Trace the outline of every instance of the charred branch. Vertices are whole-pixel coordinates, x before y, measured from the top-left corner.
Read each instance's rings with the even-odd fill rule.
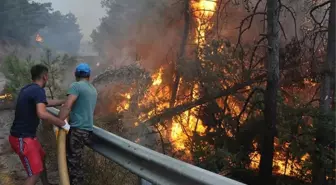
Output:
[[[243,47],[241,45],[241,40],[244,33],[245,32],[249,29],[250,29],[254,18],[254,16],[259,15],[266,15],[266,13],[264,12],[256,12],[246,17],[242,20],[240,25],[239,28],[239,33],[237,42],[237,46]],[[245,28],[243,28],[243,27],[245,23],[245,21],[247,21],[250,20],[249,23],[249,25]]]
[[[244,33],[245,32],[251,28],[254,18],[257,15],[266,15],[266,12],[257,12],[257,10],[259,6],[259,5],[262,1],[263,0],[258,0],[258,1],[255,6],[252,12],[253,13],[249,15],[242,20],[240,26],[238,27],[239,29],[239,31],[236,47],[240,46],[238,47],[242,48],[241,44],[241,40]],[[247,21],[249,20],[248,26],[244,28],[243,28],[244,26],[246,21]]]
[[[245,102],[241,111],[236,119],[237,121],[237,125],[236,132],[239,132],[239,128],[241,124],[240,121],[241,117],[246,110],[251,98],[253,97],[254,93],[258,92],[259,91],[263,93],[264,93],[264,89],[259,88],[255,88],[255,90],[254,88],[248,96]]]
[[[318,21],[315,17],[313,13],[318,9],[319,9],[331,3],[331,1],[327,1],[314,7],[310,10],[310,15],[314,22],[321,27],[322,27],[322,24],[324,21],[328,11],[328,8],[327,11],[325,11],[324,15],[321,21]]]
[[[172,93],[170,103],[170,107],[173,107],[175,103],[179,84],[180,82],[180,76],[179,67],[181,64],[183,56],[184,58],[185,48],[189,34],[190,18],[190,7],[189,0],[184,0],[184,27],[182,35],[182,40],[179,51],[178,57],[174,67],[174,77],[175,75],[174,81],[172,87]]]
[[[239,84],[237,84],[220,92],[214,93],[211,95],[207,95],[195,101],[183,104],[172,108],[166,109],[163,113],[156,115],[142,123],[142,124],[151,125],[167,119],[169,119],[186,111],[192,108],[200,105],[205,104],[211,101],[219,98],[225,96],[227,96],[236,92],[241,89],[245,88],[245,87],[250,85],[259,81],[263,81],[266,76],[265,74],[262,74],[253,79],[248,80]]]
[[[285,8],[291,15],[293,19],[294,24],[295,38],[298,39],[297,32],[297,23],[295,14],[293,9],[283,4],[281,0],[279,0],[279,7],[281,11],[281,8]],[[279,21],[280,27],[281,25],[281,29],[285,37],[286,37],[285,34],[284,30],[281,24],[280,23]]]

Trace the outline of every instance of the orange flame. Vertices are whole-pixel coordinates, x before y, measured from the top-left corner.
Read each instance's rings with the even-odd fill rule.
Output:
[[[194,133],[201,135],[205,134],[206,126],[198,117],[199,107],[195,107],[173,118],[171,128],[167,129],[160,125],[156,128],[160,131],[164,138],[171,142],[174,150],[184,151],[186,155],[183,157],[186,159],[190,159],[190,148],[188,148],[188,144]],[[151,76],[153,81],[151,85],[147,90],[145,94],[138,103],[138,107],[150,107],[148,111],[141,112],[136,121],[134,121],[134,126],[139,126],[140,123],[160,113],[165,109],[169,108],[170,104],[169,103],[171,93],[171,89],[164,83],[166,83],[163,78],[165,72],[165,68],[161,67]],[[200,47],[206,43],[206,32],[214,27],[210,20],[213,16],[217,6],[217,0],[199,0],[197,1],[192,1],[191,7],[192,7],[197,25],[194,43],[195,42]],[[289,143],[285,143],[282,147],[285,149],[275,151],[273,164],[274,168],[274,173],[279,174],[294,176],[299,174],[304,162],[310,158],[309,154],[303,155],[300,159],[296,159],[286,156],[286,151],[288,151]],[[234,96],[227,96],[227,103],[222,99],[217,99],[217,104],[225,111],[224,114],[231,114],[233,118],[238,116],[242,110],[243,104],[239,99]],[[178,93],[183,95],[188,94],[192,98],[179,99],[176,104],[182,104],[188,101],[196,100],[200,98],[200,88],[196,82],[191,89],[183,90],[178,89]],[[120,94],[122,101],[117,107],[117,112],[128,111],[133,93],[130,89],[129,92]],[[249,168],[252,169],[259,169],[260,153],[256,151],[258,147],[257,141],[253,141],[254,145],[255,151],[249,155],[251,162]],[[316,88],[317,85],[310,79],[304,79],[304,84],[308,86]],[[228,86],[232,86],[235,82],[228,80],[221,82],[224,89],[228,88]],[[240,116],[239,122],[243,123],[247,118],[247,111]],[[228,129],[225,133],[230,137],[234,137],[234,133]],[[230,74],[230,72],[224,69],[221,73]],[[204,61],[201,56],[198,56],[201,62]],[[249,86],[245,90],[250,90],[253,88]],[[180,84],[184,84],[183,79],[181,79]],[[274,144],[279,147],[278,141]],[[229,106],[230,110],[225,108],[225,106]],[[140,142],[140,139],[136,139],[136,142]],[[261,114],[260,110],[255,113]],[[223,45],[220,49],[225,49]],[[189,90],[193,92],[185,92]],[[247,94],[242,95],[247,97]],[[153,106],[146,106],[148,105],[155,105]]]
[[[198,107],[194,107],[191,110],[183,112],[180,116],[176,116],[173,118],[172,129],[170,137],[172,139],[173,145],[177,150],[185,150],[188,155],[189,152],[188,148],[186,151],[186,143],[192,135],[194,131],[195,132],[201,135],[205,132],[205,128],[201,120],[200,120],[195,116],[198,115]],[[205,43],[205,38],[207,30],[211,29],[212,25],[209,20],[213,15],[217,5],[216,0],[200,0],[198,1],[193,1],[191,5],[194,13],[195,18],[198,24],[197,26],[196,33],[195,43],[201,46]],[[194,84],[192,92],[192,100],[195,100],[199,98],[199,88],[198,84]],[[184,101],[178,102],[183,103]]]
[[[171,142],[173,146],[173,150],[182,150],[188,155],[183,157],[190,158],[190,150],[188,147],[188,143],[195,132],[200,135],[204,134],[206,127],[198,117],[198,113],[199,107],[196,107],[184,112],[178,116],[173,117],[171,128],[171,132],[168,132],[163,126],[159,125],[158,129],[165,138]],[[165,82],[163,78],[165,71],[164,66],[152,74],[152,84],[147,90],[144,96],[138,103],[138,107],[146,107],[146,105],[155,105],[154,107],[150,107],[150,110],[145,112],[141,112],[134,124],[134,126],[139,126],[140,123],[152,117],[157,114],[161,113],[165,109],[170,107],[169,103],[171,91],[170,86],[165,86]],[[206,43],[206,32],[214,27],[210,20],[213,16],[217,6],[217,0],[193,0],[191,6],[192,7],[197,25],[194,42],[201,47]],[[286,152],[290,144],[286,142],[283,146],[284,150],[275,151],[273,164],[274,168],[274,173],[292,176],[299,174],[304,162],[310,158],[309,154],[305,154],[299,159],[294,159],[290,157],[286,157]],[[232,114],[232,117],[237,117],[240,113],[242,109],[243,103],[233,96],[228,96],[225,105],[223,99],[217,99],[217,104],[223,109],[225,114]],[[130,106],[130,102],[132,95],[130,91],[121,95],[122,101],[117,108],[117,112],[127,111]],[[251,162],[249,167],[252,169],[259,169],[260,155],[257,151],[258,145],[256,140],[254,143],[255,152],[251,153],[250,156]],[[200,98],[200,88],[196,82],[192,88],[192,92],[187,94],[191,94],[191,99],[180,99],[177,104],[182,104]],[[304,79],[304,84],[312,88],[318,86],[310,79]],[[232,86],[235,82],[228,80],[221,82],[225,90],[228,86]],[[243,123],[247,118],[247,111],[241,115],[239,122]],[[231,130],[226,130],[226,134],[230,137],[234,136]],[[186,94],[185,90],[179,90],[179,94]],[[223,70],[223,74],[230,74],[229,71]],[[251,90],[252,87],[248,86],[245,90]],[[228,105],[230,110],[223,108]],[[181,79],[180,84],[184,84],[183,79]],[[198,56],[201,62],[202,62],[202,57]],[[261,114],[260,110],[255,113]],[[281,145],[276,142],[276,146]],[[223,45],[220,49],[224,49]],[[136,142],[140,141],[138,138]]]
[[[195,1],[192,3],[192,7],[194,14],[196,18],[197,24],[195,43],[201,45],[205,44],[206,31],[211,29],[213,27],[213,23],[210,22],[210,20],[214,14],[217,4],[216,0],[198,0],[200,1]]]
[[[195,132],[196,132],[201,135],[204,133],[206,128],[203,125],[202,121],[198,119],[195,115],[199,114],[197,113],[198,107],[195,107],[188,111],[183,112],[180,116],[177,116],[173,118],[173,122],[171,136],[170,136],[172,140],[175,147],[175,149],[182,150],[186,149],[185,143],[189,140],[189,136],[190,136]],[[192,95],[192,99],[195,100],[199,98],[199,88],[197,84],[195,84],[193,90]]]
[[[290,156],[286,156],[285,152],[281,152],[278,150],[279,151],[275,151],[274,155],[273,164],[273,172],[277,174],[280,174],[289,176],[293,176],[300,175],[301,166],[302,166],[304,162],[310,158],[310,155],[307,153],[303,155],[300,159],[300,160],[290,158]],[[250,167],[252,169],[258,169],[259,167],[260,160],[261,156],[259,152],[256,151],[252,153],[249,156],[251,160]],[[256,150],[258,145],[256,141],[253,141],[253,146]],[[282,146],[287,150],[289,147],[289,143],[286,143]],[[275,146],[278,146],[277,141],[274,142]]]
[[[12,97],[12,95],[10,94],[3,94],[5,95],[0,95],[0,100],[11,99]]]
[[[163,69],[162,66],[159,70],[159,72],[152,77],[154,77],[154,81],[153,81],[152,85],[157,86],[161,84],[162,83],[162,79]]]
[[[185,150],[188,154],[188,150],[186,147],[186,143],[189,139],[191,135],[195,132],[201,135],[205,132],[205,128],[201,120],[197,118],[199,106],[192,109],[184,112],[180,115],[172,118],[172,127],[167,129],[172,131],[170,132],[159,126],[159,129],[166,138],[171,141],[175,149],[180,150]],[[145,94],[143,98],[138,104],[139,107],[146,107],[146,105],[155,105],[155,107],[145,113],[141,112],[138,117],[138,121],[133,124],[138,127],[139,122],[144,121],[161,112],[165,109],[169,107],[169,104],[171,89],[163,85],[163,80],[162,76],[164,72],[164,68],[162,67],[152,75],[153,82]],[[216,1],[201,0],[199,1],[193,1],[191,5],[194,11],[195,18],[198,23],[198,26],[196,32],[196,43],[200,44],[204,44],[206,31],[213,26],[207,21],[213,16],[216,6]],[[128,111],[131,97],[131,93],[125,93],[121,95],[122,102],[117,107],[117,112]],[[178,101],[178,103],[184,103],[187,101],[199,99],[199,89],[198,84],[194,84],[191,95],[191,99]],[[183,91],[178,93],[184,93]],[[180,83],[181,84],[183,79],[182,79]]]
[[[117,106],[117,112],[120,112],[125,111],[129,109],[129,102],[131,98],[131,94],[129,93],[124,93],[126,94],[121,94],[121,96],[124,100]]]
[[[39,36],[41,35],[37,33],[35,39],[36,42],[41,42],[39,43],[43,42],[43,37]]]

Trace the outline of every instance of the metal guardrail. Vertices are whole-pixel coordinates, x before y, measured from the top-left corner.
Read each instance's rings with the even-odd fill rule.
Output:
[[[97,127],[94,126],[92,144],[88,146],[105,157],[117,163],[142,178],[152,183],[160,185],[242,185],[244,184],[214,173],[189,164],[149,149]],[[59,110],[52,108],[48,108],[49,112],[55,115],[58,115]]]

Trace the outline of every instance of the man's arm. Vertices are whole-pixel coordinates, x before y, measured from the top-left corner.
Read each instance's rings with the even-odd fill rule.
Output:
[[[51,107],[60,106],[65,103],[65,100],[60,100],[48,99],[47,101],[48,105],[46,106]]]
[[[37,115],[40,119],[45,120],[49,122],[54,125],[61,127],[66,130],[68,131],[70,129],[70,125],[64,120],[62,120],[51,114],[46,110],[47,100],[45,92],[45,90],[41,88],[39,88],[33,93],[32,98],[33,99],[36,106],[36,109]]]
[[[69,116],[71,109],[73,105],[77,99],[77,96],[73,94],[69,94],[67,99],[64,104],[61,108],[60,110],[59,117],[61,120],[65,120]]]
[[[36,103],[37,113],[38,117],[43,120],[45,120],[57,126],[62,127],[66,125],[66,122],[64,120],[60,119],[55,116],[54,116],[47,111],[46,108],[46,104],[44,103],[38,103],[37,105]]]
[[[59,115],[59,118],[63,120],[69,117],[69,115],[71,111],[73,105],[77,99],[77,98],[79,95],[79,88],[77,83],[75,82],[74,84],[73,82],[68,90],[67,94],[68,96],[63,106],[61,107]]]

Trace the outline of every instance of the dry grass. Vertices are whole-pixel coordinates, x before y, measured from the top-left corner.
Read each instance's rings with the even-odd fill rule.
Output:
[[[104,184],[105,185],[136,185],[138,180],[137,176],[131,173],[127,170],[119,165],[111,161],[96,153],[94,153],[91,149],[87,149],[85,153],[85,162],[84,164],[85,168],[86,180],[84,185],[100,185]]]
[[[49,172],[57,171],[57,149],[56,140],[55,136],[53,132],[52,125],[47,123],[43,123],[45,124],[41,124],[38,130],[38,132],[37,134],[42,146],[46,153],[46,161],[48,173]]]
[[[86,149],[84,158],[85,160],[84,166],[87,168],[85,168],[86,180],[85,185],[102,185],[100,184],[109,185],[134,185],[138,184],[138,177],[126,169],[104,157],[90,149]],[[106,120],[96,119],[95,122],[96,125],[109,131],[117,134],[121,136],[125,136],[125,131],[116,117],[113,115]]]

